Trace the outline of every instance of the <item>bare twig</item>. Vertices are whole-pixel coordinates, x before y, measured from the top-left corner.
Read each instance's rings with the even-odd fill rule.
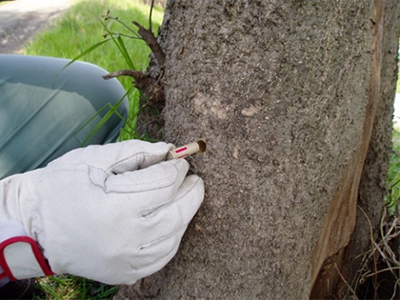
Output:
[[[103,78],[107,80],[113,78],[120,76],[129,76],[135,79],[134,83],[137,88],[143,92],[150,102],[154,104],[163,102],[165,98],[164,92],[163,88],[148,76],[142,72],[134,70],[126,69],[128,70],[123,70],[117,71],[104,75]]]
[[[150,11],[149,16],[149,31],[152,32],[152,13],[154,5],[154,0],[152,0],[151,3]]]
[[[334,266],[338,274],[347,287],[351,292],[356,299],[358,299],[358,298],[354,290],[353,289],[343,276],[340,271],[339,268],[338,268],[336,263],[334,263]]]
[[[400,270],[400,267],[391,267],[387,268],[381,269],[373,273],[369,273],[365,275],[364,274],[364,278],[368,278],[376,275],[377,274],[383,273],[387,271],[398,270]]]
[[[368,262],[372,255],[373,259],[375,271],[377,270],[377,260],[376,253],[374,245],[375,244],[374,237],[373,227],[369,218],[367,214],[361,206],[357,205],[357,207],[364,215],[369,225],[370,237],[372,248],[369,253],[369,254],[366,259],[362,260],[364,261],[363,268],[360,270],[363,270],[368,267]],[[357,286],[359,281],[364,282],[365,280],[365,276],[360,275],[361,279],[357,280],[355,290],[357,290]],[[375,277],[375,282],[377,281],[377,277],[375,272],[374,271]]]
[[[142,40],[142,38],[141,37],[133,36],[121,33],[111,32],[110,33],[106,33],[102,36],[105,38],[109,35],[111,36],[111,35],[116,37],[120,36],[122,37],[126,37],[132,39],[137,39]]]
[[[399,278],[396,282],[394,290],[392,296],[390,300],[395,299],[397,291],[397,287],[400,287],[400,280]]]
[[[163,51],[157,41],[154,35],[151,31],[152,30],[145,29],[142,25],[135,21],[132,21],[133,24],[138,27],[138,33],[150,48],[160,68],[162,68],[164,64],[165,60],[165,55]]]
[[[116,17],[113,17],[108,14],[103,16],[103,18],[104,16],[106,20],[109,19],[113,20],[117,22],[123,26],[132,33],[133,33],[134,36],[139,39],[143,39],[142,38],[137,32],[133,30],[123,22],[118,19],[120,18]]]
[[[138,32],[135,31],[124,23],[125,22],[120,21],[118,17],[114,17],[109,15],[110,11],[108,11],[106,15],[102,15],[106,20],[110,19],[117,22],[123,26],[133,34],[133,36],[123,35],[130,38],[138,38],[144,40],[151,50],[161,70],[163,66],[165,61],[165,55],[152,31],[152,14],[154,6],[154,0],[152,0],[150,9],[149,22],[149,29],[144,28],[142,25],[135,21],[131,21],[138,28]],[[121,35],[123,34],[118,34]]]
[[[373,247],[369,252],[364,255],[363,264],[359,272],[360,276],[358,282],[363,283],[370,277],[374,277],[375,281],[376,293],[380,282],[377,282],[377,275],[386,272],[392,272],[394,285],[393,286],[393,297],[396,297],[397,290],[400,286],[399,272],[400,268],[400,263],[398,255],[392,250],[396,249],[390,245],[400,237],[400,217],[392,216],[388,216],[388,208],[384,205],[382,212],[379,228],[379,235],[378,239],[372,242]],[[387,268],[380,266],[378,269],[376,254],[379,257],[381,262],[385,264]],[[373,256],[373,264],[375,270],[371,270],[368,265],[372,262],[370,261]],[[364,214],[366,213],[360,208]],[[358,288],[354,288],[355,291]]]
[[[146,75],[142,72],[128,69],[126,70],[122,70],[113,72],[103,76],[103,78],[107,80],[115,77],[122,76],[130,76],[134,78],[137,84],[139,84],[143,83],[143,85],[149,84],[146,82],[147,78]]]

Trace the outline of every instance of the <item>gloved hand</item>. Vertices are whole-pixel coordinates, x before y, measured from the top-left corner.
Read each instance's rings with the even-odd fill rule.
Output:
[[[9,177],[0,182],[0,222],[15,221],[23,224],[26,234],[38,243],[53,272],[57,274],[68,273],[110,284],[130,284],[161,269],[175,254],[188,224],[198,209],[204,197],[203,181],[196,175],[186,176],[189,164],[183,159],[165,161],[168,152],[174,146],[164,143],[150,143],[133,140],[102,146],[92,146],[72,151],[52,162],[45,168]],[[13,269],[16,279],[25,278],[24,269],[17,266]],[[12,251],[8,254],[13,262]]]

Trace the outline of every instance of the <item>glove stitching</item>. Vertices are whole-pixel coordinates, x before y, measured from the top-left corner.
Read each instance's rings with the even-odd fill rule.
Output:
[[[176,178],[179,171],[175,163],[171,165],[175,168],[175,173],[171,174],[171,173],[164,177],[156,180],[149,181],[137,183],[134,182],[130,183],[123,183],[119,184],[117,183],[113,183],[113,186],[119,187],[126,186],[144,186],[148,184],[153,184],[159,182],[168,180],[168,184],[161,187],[152,189],[152,190],[164,188],[169,186],[173,185],[174,181],[169,179],[172,177],[172,178]],[[149,190],[150,189],[146,188],[139,191],[145,190]]]
[[[148,181],[139,183],[115,184],[113,182],[113,186],[119,187],[126,186],[140,186],[144,185],[153,184],[158,182],[165,181],[171,177],[171,175],[168,176],[157,180]],[[161,189],[172,185],[173,183],[173,181],[169,181],[167,185],[163,185],[162,187],[158,188],[152,188],[151,190]],[[149,190],[149,188],[144,188],[146,189],[138,190],[134,190],[136,191]]]
[[[76,172],[89,174],[89,170],[81,168],[79,170],[78,168],[74,169],[60,168],[58,169],[51,170],[46,170],[46,175],[51,174],[65,172]]]
[[[31,223],[31,232],[27,231],[27,234],[39,244],[39,236],[42,234],[43,230],[39,227],[37,223],[38,223],[40,218],[38,213],[34,208],[35,202],[37,206],[38,204],[38,198],[36,194],[35,193],[34,187],[40,182],[40,178],[39,180],[38,175],[37,172],[33,177],[33,181],[29,187],[27,187],[28,192],[30,197],[27,198],[25,202],[27,207],[27,209],[30,213]]]
[[[135,272],[143,271],[143,270],[148,268],[160,261],[164,259],[169,256],[170,256],[170,254],[177,251],[177,248],[175,247],[165,255],[155,260],[152,260],[152,262],[146,265],[140,267],[134,268],[131,269]],[[179,242],[178,244],[178,249],[179,247]],[[182,225],[181,229],[183,227]]]
[[[153,213],[157,210],[175,201],[175,197],[176,193],[172,196],[172,200],[171,202],[171,198],[163,202],[156,205],[150,206],[146,206],[146,209],[140,211],[137,215],[138,217],[145,218],[149,215]],[[177,168],[176,164],[173,164],[173,165],[175,169],[177,175],[179,172],[178,168]],[[172,186],[174,182],[172,181],[168,186],[164,186],[167,187]],[[175,177],[177,177],[176,175]]]
[[[192,218],[190,218],[189,222],[181,226],[176,229],[170,234],[158,239],[158,240],[152,242],[141,246],[139,246],[139,250],[149,247],[154,244],[159,242],[173,235],[178,231],[184,227],[188,226],[189,223]],[[181,199],[185,197],[186,195],[192,191],[192,189],[189,189],[179,197],[177,198],[173,198],[173,201],[168,201],[162,204],[155,209],[160,209],[173,204],[173,203],[177,202]],[[200,180],[200,178],[196,178],[196,179],[193,184],[192,187],[196,186],[197,184]],[[154,213],[154,211],[151,211],[151,212],[145,215],[142,215],[142,217],[145,217],[150,214]]]
[[[178,198],[173,198],[173,200],[172,201],[168,201],[159,206],[158,208],[160,208],[164,206],[168,206],[173,204],[173,203],[177,202],[181,199],[185,197],[189,192],[191,192],[192,189],[189,189]],[[200,178],[197,178],[193,185],[192,186],[192,187],[196,186],[196,185],[200,180]]]
[[[178,232],[182,229],[187,227],[189,223],[185,224],[183,224],[183,225],[177,228],[172,232],[169,234],[162,237],[157,240],[147,244],[140,246],[139,247],[139,251],[141,251],[150,247],[171,237],[172,237]]]
[[[120,164],[124,162],[128,161],[137,157],[142,156],[141,159],[141,163],[145,162],[146,158],[149,157],[158,157],[162,154],[166,154],[166,152],[164,151],[160,151],[156,153],[150,153],[143,151],[142,152],[138,152],[128,157],[126,157],[120,160],[113,164],[105,170],[108,172],[113,169]],[[130,171],[134,171],[136,170],[132,170]],[[136,169],[139,170],[141,169]]]

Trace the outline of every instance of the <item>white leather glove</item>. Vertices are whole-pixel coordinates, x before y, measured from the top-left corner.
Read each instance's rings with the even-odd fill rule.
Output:
[[[183,159],[165,161],[168,152],[174,145],[163,143],[150,143],[134,140],[102,146],[92,146],[72,151],[52,162],[45,168],[9,177],[0,182],[0,224],[8,221],[21,223],[27,235],[38,243],[53,272],[57,274],[68,273],[110,284],[130,284],[161,269],[175,254],[188,224],[198,209],[204,197],[203,181],[196,175],[186,176],[189,164]],[[30,266],[31,270],[19,262],[12,249],[5,256],[11,264],[11,270],[17,279],[33,276],[32,272],[36,267]],[[39,271],[37,275],[44,275]]]

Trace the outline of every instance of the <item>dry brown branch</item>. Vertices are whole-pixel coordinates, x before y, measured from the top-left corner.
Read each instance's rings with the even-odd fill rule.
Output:
[[[393,295],[396,295],[397,291],[400,287],[400,264],[399,257],[400,253],[395,253],[393,245],[396,245],[395,241],[400,237],[400,217],[396,216],[389,216],[387,207],[384,207],[382,213],[379,229],[380,236],[376,240],[371,242],[373,247],[370,251],[364,254],[363,265],[359,272],[360,276],[358,282],[362,283],[366,282],[368,278],[373,277],[375,278],[375,287],[378,288],[379,284],[377,281],[377,275],[386,272],[391,272],[393,277]],[[374,266],[374,270],[369,269],[372,262]],[[379,269],[377,266],[378,265],[377,260],[381,261]],[[352,289],[357,289],[357,287]]]
[[[337,272],[341,279],[345,284],[349,290],[353,295],[356,299],[358,299],[355,291],[346,280],[340,271],[336,263],[334,263],[334,266]]]
[[[375,271],[373,274],[375,274],[375,279],[376,281],[377,261],[376,252],[374,246],[375,241],[374,240],[374,231],[370,220],[367,214],[361,206],[357,205],[357,208],[362,212],[365,217],[367,221],[369,226],[370,238],[372,249],[365,254],[364,256],[361,270],[363,270],[368,269],[369,272],[369,270],[368,265],[372,256],[373,259],[373,263]],[[365,281],[365,275],[364,277],[359,273],[360,274],[355,284],[354,290],[357,290],[358,286],[359,281],[360,283]]]
[[[123,70],[117,71],[104,75],[103,78],[107,80],[113,78],[120,76],[129,76],[135,79],[134,84],[140,91],[142,91],[149,102],[156,105],[164,102],[165,97],[163,88],[155,81],[143,72],[132,70],[126,69],[128,70]]]
[[[157,41],[154,35],[151,30],[145,29],[142,25],[135,21],[132,21],[133,24],[138,27],[138,33],[150,48],[160,68],[162,68],[164,64],[165,60],[165,55],[163,51]]]

